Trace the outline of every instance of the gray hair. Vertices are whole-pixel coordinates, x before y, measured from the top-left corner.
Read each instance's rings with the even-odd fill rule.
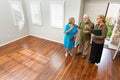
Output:
[[[88,14],[84,14],[83,17],[83,18],[88,17],[90,16]]]

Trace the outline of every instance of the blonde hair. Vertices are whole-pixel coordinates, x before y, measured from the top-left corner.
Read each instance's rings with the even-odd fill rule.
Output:
[[[105,24],[105,16],[103,15],[98,15],[99,18],[102,19]]]
[[[75,20],[74,17],[70,17],[68,23],[71,24],[73,19],[74,20]]]

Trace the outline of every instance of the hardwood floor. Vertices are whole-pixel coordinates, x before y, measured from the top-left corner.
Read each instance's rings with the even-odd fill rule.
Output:
[[[108,49],[104,49],[102,57],[101,63],[97,65],[89,64],[88,61],[88,56],[87,59],[82,59],[80,55],[75,55],[72,57],[67,57],[67,59],[64,55],[65,51],[62,44],[61,44],[46,40],[31,36],[29,36],[24,38],[9,44],[2,47],[0,47],[0,80],[120,80],[120,55],[117,56],[116,60],[112,61],[112,58],[114,54],[114,51]]]

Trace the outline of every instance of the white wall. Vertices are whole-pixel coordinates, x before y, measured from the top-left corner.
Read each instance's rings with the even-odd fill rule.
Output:
[[[30,15],[29,0],[25,0],[25,3],[27,11],[27,15],[29,23],[29,27],[30,33],[31,35],[38,36],[38,37],[54,41],[58,42],[63,43],[63,38],[64,36],[63,29],[59,29],[51,27],[50,24],[50,16],[49,5],[50,1],[54,1],[52,0],[40,0],[41,2],[42,15],[42,19],[43,25],[41,26],[37,26],[32,24]],[[85,0],[82,0],[82,3],[81,0],[63,0],[61,1],[65,1],[65,24],[67,24],[69,17],[75,17],[76,21],[76,24],[78,24],[79,16],[80,8],[81,6],[79,5],[83,4],[83,1]],[[53,0],[56,1],[58,0]]]
[[[80,4],[79,17],[78,23],[79,25],[80,21],[82,21],[84,13],[84,11],[85,1],[83,0],[81,0]]]
[[[28,29],[27,24],[20,32],[17,26],[14,26],[13,21],[12,14],[10,9],[9,0],[0,0],[0,46],[1,46],[15,40],[25,36],[28,35]]]
[[[22,37],[29,34],[42,38],[58,42],[63,43],[63,38],[64,36],[63,29],[59,29],[51,27],[50,24],[50,16],[49,5],[50,1],[54,1],[52,0],[40,0],[41,2],[42,15],[42,19],[43,25],[41,26],[37,26],[32,24],[31,19],[30,11],[29,6],[29,0],[21,0],[25,2],[24,12],[25,13],[27,12],[26,17],[27,18],[26,22],[26,24],[28,19],[28,25],[26,25],[20,32],[17,26],[14,26],[13,22],[12,15],[9,4],[8,0],[1,0],[0,3],[0,46],[7,43]],[[120,3],[120,0],[88,0],[63,0],[61,1],[65,1],[65,24],[67,24],[69,17],[75,17],[76,21],[76,23],[77,25],[79,20],[80,21],[82,17],[83,13],[88,13],[90,16],[92,21],[95,22],[96,22],[96,19],[97,15],[101,14],[105,14],[106,9],[107,5],[108,2],[115,3]],[[54,0],[56,1],[58,0]]]
[[[89,14],[92,21],[96,23],[97,14],[98,15],[103,14],[104,16],[107,8],[107,4],[110,2],[111,3],[119,3],[120,5],[120,0],[85,0],[84,13],[85,13]]]

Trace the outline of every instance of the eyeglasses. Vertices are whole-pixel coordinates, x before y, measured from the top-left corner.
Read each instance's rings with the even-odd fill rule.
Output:
[[[97,18],[97,20],[98,20],[102,18]]]

